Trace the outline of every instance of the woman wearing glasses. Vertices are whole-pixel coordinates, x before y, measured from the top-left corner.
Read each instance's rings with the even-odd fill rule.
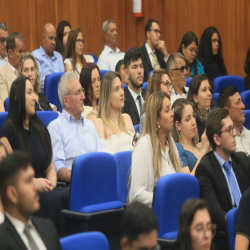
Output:
[[[146,110],[147,102],[148,99],[151,94],[157,91],[162,91],[168,94],[170,98],[172,90],[172,88],[171,81],[166,71],[161,69],[159,70],[155,70],[150,76],[148,80],[147,93],[144,104],[143,105],[143,113],[141,117],[140,118],[139,133],[142,134],[145,126],[146,115],[145,110]]]
[[[179,223],[178,240],[179,246],[178,250],[213,250],[214,248],[212,241],[213,236],[214,236],[216,231],[216,227],[211,221],[211,217],[209,213],[207,204],[204,200],[194,199],[188,199],[183,205],[180,214],[179,219]]]
[[[80,29],[72,29],[69,34],[67,43],[66,44],[63,55],[64,63],[66,72],[71,71],[76,72],[80,78],[80,73],[83,66],[84,65],[88,62],[94,62],[94,58],[92,56],[83,54],[85,39],[84,41],[82,33]]]
[[[204,69],[202,65],[198,59],[196,57],[198,53],[198,40],[196,36],[193,32],[189,31],[184,36],[181,42],[179,47],[178,52],[183,54],[186,62],[187,68],[187,73],[186,78],[192,78],[198,74],[204,74]]]

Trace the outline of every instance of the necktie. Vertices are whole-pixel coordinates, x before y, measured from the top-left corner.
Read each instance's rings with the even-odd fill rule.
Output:
[[[26,225],[24,229],[24,233],[26,236],[28,240],[29,245],[32,250],[39,250],[39,249],[30,233],[30,225]]]
[[[141,116],[142,112],[142,107],[141,96],[139,95],[138,94],[137,98],[139,102],[140,111],[139,116]]]
[[[160,69],[160,65],[158,63],[156,56],[155,51],[153,51],[151,52],[153,65],[154,70]]]
[[[238,189],[237,185],[236,180],[233,175],[232,170],[231,163],[229,162],[225,162],[223,166],[227,173],[228,180],[233,196],[236,203],[237,208],[239,205],[240,200],[241,196],[241,195]]]

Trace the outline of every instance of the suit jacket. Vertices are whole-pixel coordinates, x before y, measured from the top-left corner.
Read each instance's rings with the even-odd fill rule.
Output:
[[[213,223],[217,224],[217,230],[225,230],[226,226],[226,222],[225,220],[226,214],[233,206],[227,182],[220,165],[212,150],[204,156],[201,160],[197,167],[195,175],[199,182],[200,190],[200,197],[207,201]],[[241,152],[236,152],[231,155],[232,161],[232,167],[234,171],[241,193],[242,195],[246,189],[250,186],[250,162],[248,158],[245,153]]]
[[[47,249],[48,250],[61,250],[61,247],[57,233],[53,224],[50,220],[36,217],[32,217],[32,222],[44,243]],[[27,250],[26,246],[23,242],[21,238],[13,225],[7,217],[5,217],[5,219],[4,223],[0,225],[0,249],[3,250]]]
[[[4,67],[0,69],[0,98],[4,104],[5,99],[10,96],[10,89],[13,82],[16,78],[16,77],[13,73],[10,68],[9,63],[7,63]]]
[[[142,59],[144,70],[144,81],[145,83],[148,79],[148,73],[153,70],[153,69],[148,53],[146,48],[145,43],[140,47],[141,56],[142,54]],[[160,66],[162,69],[166,69],[166,64],[164,60],[164,54],[159,50],[155,49],[156,56]]]
[[[124,89],[125,97],[124,106],[122,110],[122,113],[126,113],[130,115],[131,119],[132,119],[133,125],[136,125],[140,123],[140,117],[134,100],[128,88],[126,88]],[[145,100],[145,94],[146,92],[143,88],[141,93],[144,100]]]

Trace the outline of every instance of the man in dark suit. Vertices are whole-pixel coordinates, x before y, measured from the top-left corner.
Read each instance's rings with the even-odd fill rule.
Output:
[[[15,249],[22,250],[57,250],[61,249],[57,233],[52,222],[46,219],[31,217],[32,214],[38,210],[40,206],[39,202],[39,198],[37,190],[37,183],[34,177],[34,171],[30,163],[28,156],[23,152],[17,152],[17,151],[3,159],[0,165],[0,192],[5,211],[5,219],[4,223],[0,225],[0,249],[5,250],[17,250]]]
[[[166,64],[168,57],[168,53],[165,44],[164,40],[160,40],[161,34],[160,27],[157,21],[152,19],[146,23],[145,28],[145,35],[146,41],[140,48],[144,70],[144,81],[148,81],[148,73],[153,70],[160,69],[160,68],[164,69],[166,68]]]
[[[128,87],[124,89],[125,98],[124,105],[122,112],[125,113],[129,114],[132,120],[134,126],[140,123],[140,117],[142,114],[142,106],[144,102],[145,94],[145,90],[141,88],[143,84],[143,75],[144,71],[143,66],[140,50],[139,49],[134,47],[130,49],[125,53],[124,62],[126,76],[128,80]]]

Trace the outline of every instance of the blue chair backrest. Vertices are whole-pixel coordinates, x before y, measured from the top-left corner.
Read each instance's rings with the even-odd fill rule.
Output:
[[[186,87],[190,87],[189,86],[192,80],[192,78],[188,78],[187,80],[186,78]]]
[[[134,128],[135,132],[139,132],[139,124],[138,124],[134,126]]]
[[[123,203],[127,203],[128,191],[128,182],[130,174],[131,159],[132,155],[132,151],[123,151],[125,152],[120,152],[116,153],[113,155],[115,159],[116,163],[117,173],[117,199]]]
[[[152,74],[154,70],[150,71],[148,74],[148,78],[149,78],[151,74]]]
[[[123,84],[123,85],[124,90],[127,86],[127,84]]]
[[[57,108],[59,108],[59,104],[58,89],[58,85],[61,78],[61,76],[66,72],[56,72],[58,73],[53,73],[49,75],[46,76],[45,80],[44,91],[44,95],[46,96],[50,103],[54,104]]]
[[[45,125],[47,127],[51,121],[55,120],[59,115],[57,112],[53,111],[37,111],[36,113],[38,117]]]
[[[219,93],[214,93],[212,97],[216,107],[218,107],[218,99]]]
[[[70,193],[70,210],[76,211],[80,211],[83,207],[117,200],[116,195],[116,163],[114,158],[111,154],[103,152],[95,152],[91,153],[87,153],[83,155],[77,157],[74,162],[72,170],[72,175]]]
[[[98,57],[94,54],[87,54],[93,57],[95,61],[98,61]]]
[[[170,233],[174,231],[178,231],[178,221],[181,208],[183,204],[187,199],[192,198],[200,198],[200,192],[198,180],[193,176],[189,174],[179,173],[175,173],[173,174],[165,175],[159,179],[156,185],[154,196],[153,209],[157,217],[159,224],[159,228],[158,237],[162,237],[166,233]]]
[[[100,77],[101,81],[104,75],[105,74],[108,72],[110,72],[110,70],[100,70]]]
[[[8,116],[8,112],[0,112],[0,129],[7,118]]]
[[[4,102],[4,107],[6,112],[10,111],[9,110],[9,97],[7,97]]]
[[[234,86],[238,89],[240,93],[244,91],[245,89],[244,81],[242,77],[238,76],[228,75],[224,76],[221,76],[214,79],[214,83],[213,90],[214,88],[214,93],[220,93],[222,89],[228,86]]]
[[[245,109],[250,110],[250,90],[246,90],[248,91],[243,91],[241,94],[242,101],[244,104],[245,105]]]
[[[239,208],[234,208],[230,210],[229,210],[226,217],[227,225],[227,230],[229,242],[230,248],[230,250],[234,250],[235,248],[235,226],[236,220],[238,209]]]
[[[245,120],[244,125],[249,131],[250,129],[250,110],[244,110],[245,116]]]
[[[142,89],[147,90],[147,88],[148,82],[144,82],[142,88]]]
[[[88,250],[96,249],[101,250],[109,250],[109,246],[108,241],[106,237],[103,233],[99,232],[87,232],[83,233],[80,233],[64,237],[60,239],[62,250],[83,250],[81,249]]]

